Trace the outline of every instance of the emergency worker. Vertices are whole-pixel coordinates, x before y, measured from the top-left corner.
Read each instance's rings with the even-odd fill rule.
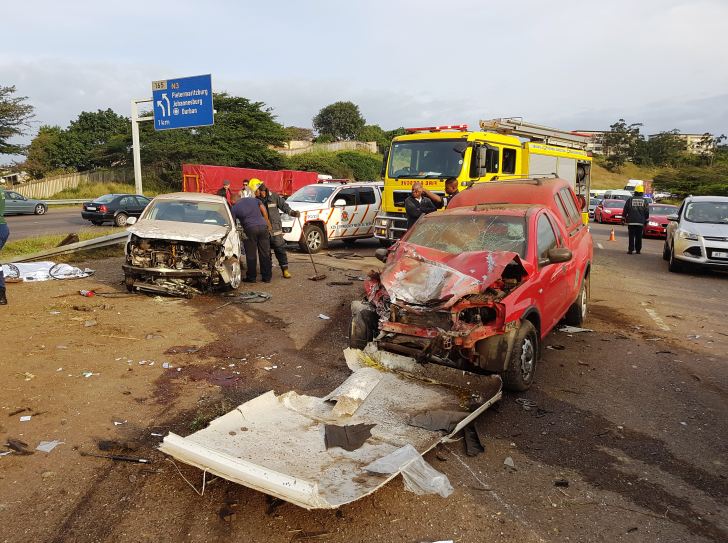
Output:
[[[231,208],[233,204],[233,196],[232,192],[230,188],[230,180],[225,180],[222,187],[218,190],[216,194],[225,198],[228,204]]]
[[[243,183],[243,187],[240,192],[240,198],[253,197],[254,197],[254,192],[249,186],[249,180],[244,178]]]
[[[419,182],[415,182],[412,187],[412,193],[405,201],[405,209],[407,217],[407,229],[409,230],[415,223],[421,215],[430,213],[436,211],[435,205],[431,199],[424,195],[423,185]]]
[[[9,238],[10,231],[5,219],[5,190],[0,189],[0,251],[3,247]],[[0,265],[0,305],[7,305],[6,289],[2,265]]]
[[[423,193],[433,202],[438,209],[445,208],[448,206],[453,197],[459,194],[458,182],[456,178],[452,177],[445,180],[445,197],[443,197],[426,189],[423,189]]]
[[[623,222],[628,225],[628,234],[629,238],[628,245],[628,254],[641,253],[643,232],[644,227],[648,221],[649,217],[649,202],[644,196],[644,186],[640,185],[635,187],[634,195],[626,201],[623,212]]]
[[[282,272],[283,278],[292,278],[288,268],[288,262],[286,248],[286,242],[283,235],[280,210],[281,211],[293,217],[301,216],[299,212],[290,208],[284,199],[279,195],[269,190],[265,184],[260,184],[255,192],[256,196],[266,208],[271,226],[270,243]]]
[[[272,276],[272,264],[270,250],[270,236],[271,226],[266,209],[257,198],[239,198],[237,193],[234,197],[236,201],[232,208],[233,217],[239,221],[245,233],[244,246],[246,261],[246,276],[242,281],[250,283],[256,282],[257,276],[257,260],[260,261],[261,274],[263,282],[270,283]]]

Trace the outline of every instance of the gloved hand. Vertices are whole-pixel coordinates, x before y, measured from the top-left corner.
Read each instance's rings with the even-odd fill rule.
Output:
[[[296,210],[291,210],[289,214],[290,216],[295,217],[300,217],[300,212]]]

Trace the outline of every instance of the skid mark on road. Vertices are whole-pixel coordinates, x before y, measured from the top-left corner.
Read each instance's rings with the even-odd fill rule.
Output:
[[[671,331],[671,329],[657,313],[653,309],[645,307],[645,310],[647,313],[653,320],[660,329],[664,331]],[[644,306],[646,305],[643,301],[642,305]]]

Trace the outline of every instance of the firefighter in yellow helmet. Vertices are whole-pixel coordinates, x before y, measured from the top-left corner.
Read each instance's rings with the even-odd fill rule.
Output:
[[[628,246],[628,254],[641,254],[643,231],[645,226],[649,218],[649,201],[644,197],[644,185],[635,186],[634,195],[626,201],[623,212],[623,222],[628,225],[628,233],[629,237]]]

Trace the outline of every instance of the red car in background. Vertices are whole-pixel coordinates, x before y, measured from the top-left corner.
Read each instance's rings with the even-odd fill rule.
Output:
[[[563,319],[568,324],[580,327],[586,315],[589,286],[589,275],[593,251],[591,235],[582,221],[578,201],[569,183],[561,178],[481,183],[456,195],[445,211],[424,215],[391,249],[377,249],[376,256],[387,264],[381,272],[371,273],[364,285],[365,299],[353,302],[349,345],[360,349],[373,340],[378,349],[472,372],[501,374],[507,388],[520,391],[528,389],[532,384],[543,338]]]
[[[626,202],[624,200],[612,199],[605,199],[600,202],[595,209],[594,214],[595,221],[598,223],[622,224],[623,210]]]
[[[649,217],[648,222],[645,226],[643,232],[643,237],[649,237],[666,238],[666,235],[668,223],[667,216],[678,213],[678,206],[662,204],[649,204]]]

